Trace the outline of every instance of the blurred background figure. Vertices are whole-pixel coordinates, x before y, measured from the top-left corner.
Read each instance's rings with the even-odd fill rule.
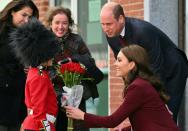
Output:
[[[10,41],[9,36],[10,31],[24,24],[25,23],[27,23],[30,17],[34,17],[38,18],[39,16],[38,10],[34,3],[30,0],[13,0],[5,6],[5,7],[0,13],[0,106],[1,104],[0,113],[0,131],[19,131],[20,126],[22,122],[26,115],[26,108],[24,102],[24,93],[25,79],[24,66],[21,64],[19,62],[15,55],[11,50],[10,46],[9,45]]]

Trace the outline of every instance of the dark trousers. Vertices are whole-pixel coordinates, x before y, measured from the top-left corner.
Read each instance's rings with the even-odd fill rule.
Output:
[[[20,130],[20,126],[22,125],[12,126],[13,127],[8,126],[0,125],[0,131],[19,131]]]
[[[177,69],[173,69],[171,70],[175,70],[177,71],[173,73],[175,74],[170,74],[170,75],[166,77],[166,89],[169,95],[170,95],[170,99],[168,103],[167,103],[169,108],[172,112],[173,114],[173,118],[175,122],[177,122],[178,112],[179,112],[181,103],[183,96],[186,84],[187,79],[187,75],[185,74],[187,67],[185,67],[185,64],[177,64],[175,68]]]

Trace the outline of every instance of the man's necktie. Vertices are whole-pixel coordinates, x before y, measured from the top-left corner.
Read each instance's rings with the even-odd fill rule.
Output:
[[[119,39],[120,43],[122,47],[129,45],[128,44],[124,37],[123,38],[120,34]]]

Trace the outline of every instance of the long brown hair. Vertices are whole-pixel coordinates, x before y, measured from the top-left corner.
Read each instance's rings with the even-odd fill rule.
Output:
[[[2,33],[4,29],[6,24],[12,24],[12,17],[11,13],[12,11],[16,12],[24,8],[25,7],[30,7],[33,11],[33,12],[32,16],[37,18],[39,17],[39,13],[38,9],[35,4],[34,4],[32,0],[12,0],[0,13],[0,25],[1,23],[0,30],[0,34]]]
[[[132,44],[125,47],[120,50],[125,56],[129,61],[131,61],[135,62],[135,67],[129,72],[127,77],[125,78],[123,78],[125,86],[124,91],[124,98],[127,91],[127,89],[130,83],[138,76],[141,78],[146,80],[150,82],[151,84],[159,94],[161,98],[165,103],[169,100],[169,96],[165,93],[164,87],[162,83],[159,79],[152,71],[150,68],[149,60],[148,55],[145,49],[142,47],[138,45],[137,45]]]

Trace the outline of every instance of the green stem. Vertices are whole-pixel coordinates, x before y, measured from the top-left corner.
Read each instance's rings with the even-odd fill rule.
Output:
[[[67,131],[73,131],[74,127],[73,129],[73,119],[69,118],[68,119],[68,124]]]

